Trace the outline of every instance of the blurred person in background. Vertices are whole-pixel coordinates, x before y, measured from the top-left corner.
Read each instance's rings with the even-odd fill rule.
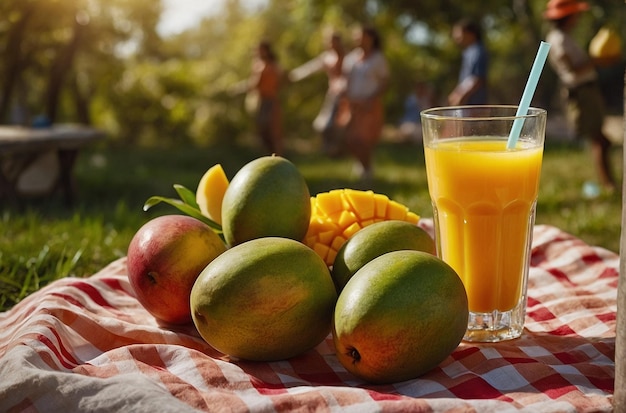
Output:
[[[357,47],[346,56],[343,63],[343,72],[346,78],[346,85],[340,105],[340,112],[338,116],[339,124],[345,126],[345,134],[347,150],[358,161],[354,168],[361,180],[367,183],[373,178],[373,155],[375,148],[381,137],[384,121],[383,95],[387,89],[390,72],[387,60],[383,53],[381,37],[376,29],[372,27],[362,27],[356,33],[356,41]]]
[[[487,87],[488,55],[482,39],[482,32],[480,26],[475,22],[469,19],[463,19],[454,24],[452,31],[452,37],[455,43],[462,48],[462,61],[457,84],[448,97],[448,103],[451,105],[474,105],[487,103]]]
[[[558,76],[567,96],[566,117],[573,127],[577,137],[583,137],[589,139],[593,161],[602,187],[611,193],[616,190],[616,185],[609,159],[611,142],[603,132],[603,125],[605,113],[605,104],[599,87],[598,76],[594,63],[585,50],[577,44],[571,34],[572,30],[576,27],[580,13],[589,9],[588,3],[571,0],[549,0],[543,16],[551,23],[551,28],[546,37],[546,41],[551,44],[551,49],[547,59]]]
[[[255,118],[256,128],[262,143],[270,154],[283,155],[284,149],[282,130],[282,116],[280,98],[280,91],[282,84],[283,73],[278,61],[277,57],[268,41],[261,41],[257,46],[252,66],[252,72],[247,84],[247,91],[252,93],[254,102]]]
[[[414,87],[406,97],[404,103],[404,111],[398,129],[398,133],[400,141],[406,141],[419,143],[422,139],[422,128],[420,114],[421,111],[435,106],[435,93],[433,85],[423,80],[417,80]]]
[[[345,79],[342,72],[342,67],[345,53],[341,34],[334,30],[328,30],[324,35],[327,49],[313,59],[294,69],[289,74],[289,80],[293,82],[299,81],[319,72],[325,72],[328,79],[328,86],[324,100],[319,112],[313,123],[314,130],[322,135],[322,148],[325,153],[331,156],[337,156],[341,151],[341,137],[336,124],[336,118],[338,107],[339,97],[345,86]]]

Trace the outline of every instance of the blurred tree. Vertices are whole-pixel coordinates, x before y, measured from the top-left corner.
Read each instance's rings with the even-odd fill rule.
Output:
[[[27,59],[22,51],[23,45],[29,22],[34,14],[35,5],[33,1],[9,0],[0,4],[0,16],[4,16],[3,23],[0,27],[1,39],[4,52],[2,58],[4,65],[2,73],[2,88],[0,96],[0,120],[5,119],[11,106],[11,102],[15,88],[19,83],[19,75],[24,70],[27,65]]]
[[[134,0],[130,2],[122,0],[6,0],[0,3],[0,41],[3,64],[0,69],[3,78],[0,103],[0,120],[28,123],[33,115],[44,114],[52,121],[69,117],[89,121],[88,108],[90,95],[84,91],[86,80],[97,85],[106,77],[106,70],[120,61],[120,48],[132,42],[141,53],[160,49],[159,44],[155,46],[149,28],[154,32],[160,11],[160,4],[147,0]],[[64,92],[76,103],[72,106],[79,115],[66,113],[67,109],[63,107]],[[11,111],[16,110],[23,115],[16,117]],[[90,63],[90,59],[95,59],[96,65]],[[133,29],[144,25],[141,30]],[[98,70],[89,72],[97,66]]]
[[[252,127],[244,105],[244,96],[231,93],[233,87],[250,75],[251,50],[260,39],[267,39],[273,43],[283,67],[288,70],[316,56],[323,48],[322,30],[329,25],[339,29],[350,48],[352,28],[361,23],[374,25],[380,30],[393,75],[386,103],[389,122],[399,118],[405,94],[417,78],[429,81],[443,100],[455,82],[459,61],[459,51],[450,39],[451,26],[458,18],[469,16],[480,20],[485,30],[486,44],[491,56],[490,72],[491,100],[497,103],[517,103],[522,91],[538,45],[548,28],[542,16],[546,0],[484,0],[480,2],[459,2],[455,0],[423,0],[418,3],[411,0],[296,0],[289,2],[269,0],[255,11],[245,7],[242,0],[226,0],[222,15],[207,17],[197,26],[162,40],[156,29],[162,10],[161,2],[148,0],[4,0],[0,2],[0,122],[30,123],[35,115],[44,114],[56,121],[92,122],[108,130],[112,136],[130,143],[175,144],[182,142],[205,144],[215,141],[231,144]],[[326,81],[322,75],[284,87],[285,130],[292,134],[312,136],[311,122],[320,106]],[[577,34],[581,42],[588,42],[600,26],[613,24],[626,42],[625,10],[622,3],[611,0],[588,0],[592,6]],[[557,81],[553,73],[546,67],[535,98],[536,104],[548,107],[555,103]]]

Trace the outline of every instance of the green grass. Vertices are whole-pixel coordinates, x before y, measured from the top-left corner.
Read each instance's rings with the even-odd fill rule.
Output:
[[[178,212],[172,207],[161,203],[145,213],[142,209],[143,202],[152,195],[176,196],[172,184],[178,183],[194,190],[202,174],[215,163],[221,163],[230,179],[245,163],[261,155],[254,143],[205,148],[182,147],[177,149],[140,149],[99,147],[83,152],[79,158],[76,169],[79,198],[73,208],[66,208],[59,194],[45,199],[27,199],[21,209],[6,206],[5,199],[0,207],[0,311],[4,311],[28,295],[56,279],[68,276],[89,276],[117,258],[125,256],[130,239],[140,226],[154,216]],[[605,195],[592,200],[584,199],[581,194],[582,184],[596,177],[587,152],[583,148],[560,145],[546,147],[536,222],[556,226],[579,237],[590,244],[618,252],[621,223],[621,195]],[[384,142],[377,151],[375,177],[371,188],[409,206],[415,212],[424,217],[432,217],[421,146],[405,143]],[[348,159],[330,159],[318,154],[315,144],[310,141],[290,141],[291,150],[287,155],[299,168],[307,180],[312,194],[344,187],[364,189],[352,174],[352,161]],[[612,153],[617,174],[621,177],[622,155],[620,146]]]

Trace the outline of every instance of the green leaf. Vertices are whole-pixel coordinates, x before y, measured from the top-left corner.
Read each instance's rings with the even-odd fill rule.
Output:
[[[152,196],[144,203],[143,210],[146,211],[155,205],[161,203],[169,204],[185,214],[197,219],[205,223],[212,228],[215,233],[222,234],[222,228],[220,224],[201,214],[199,210],[189,205],[178,199],[162,197],[163,196]]]
[[[188,205],[198,210],[200,209],[197,203],[195,194],[190,190],[182,185],[178,184],[174,184],[173,186],[182,201]]]

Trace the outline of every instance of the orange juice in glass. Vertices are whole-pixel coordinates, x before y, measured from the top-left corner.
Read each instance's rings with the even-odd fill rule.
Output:
[[[461,107],[435,108],[422,112],[425,157],[429,191],[433,207],[438,255],[455,269],[463,281],[468,295],[470,315],[465,341],[495,342],[519,337],[523,329],[526,305],[526,294],[531,245],[545,134],[546,110],[531,108],[524,118],[518,141],[512,149],[507,148],[508,135],[515,119],[516,106],[467,106]]]

